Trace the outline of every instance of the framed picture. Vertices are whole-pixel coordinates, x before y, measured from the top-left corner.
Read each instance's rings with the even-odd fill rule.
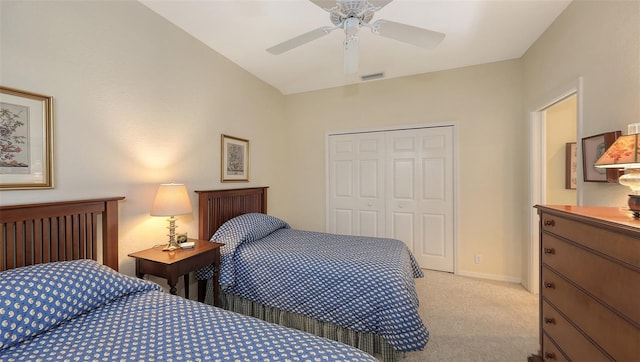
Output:
[[[565,189],[576,189],[577,185],[577,146],[576,142],[566,143],[566,159],[565,182]]]
[[[52,97],[6,87],[0,85],[0,189],[4,190],[13,189],[36,189],[53,187],[53,152],[53,112]]]
[[[583,166],[585,182],[608,182],[613,183],[617,182],[620,172],[616,169],[609,169],[595,168],[593,165],[621,134],[621,131],[615,131],[584,138],[582,140]]]
[[[222,134],[221,145],[222,148],[221,153],[222,157],[221,164],[221,182],[249,181],[249,141],[247,140]]]

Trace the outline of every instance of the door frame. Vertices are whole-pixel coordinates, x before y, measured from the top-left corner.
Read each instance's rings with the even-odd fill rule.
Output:
[[[532,206],[546,203],[546,122],[545,111],[551,106],[575,94],[577,106],[577,115],[576,140],[581,139],[583,124],[583,78],[579,77],[573,81],[559,88],[552,91],[529,112],[530,140],[530,167],[529,202],[527,206],[529,215],[529,222],[528,233],[530,242],[527,250],[526,265],[527,278],[522,279],[527,283],[526,287],[530,292],[538,294],[540,277],[539,252],[540,243],[539,236],[539,222],[537,212]],[[582,163],[577,162],[577,205],[583,205],[583,192]],[[581,142],[577,142],[577,158],[582,159]]]
[[[452,127],[453,153],[452,159],[453,165],[452,170],[453,186],[453,266],[454,274],[458,274],[458,231],[459,209],[458,205],[459,185],[458,181],[459,167],[458,127],[456,121],[451,122],[441,122],[435,123],[391,126],[383,127],[343,131],[330,131],[325,134],[325,231],[329,230],[329,197],[330,193],[329,176],[330,167],[329,160],[329,137],[335,135],[365,133],[395,131],[416,129],[444,127]]]

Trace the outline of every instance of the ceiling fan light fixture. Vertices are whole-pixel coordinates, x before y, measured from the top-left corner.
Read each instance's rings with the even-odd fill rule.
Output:
[[[354,17],[350,17],[344,20],[344,30],[346,35],[349,36],[355,35],[358,33],[360,26],[360,20]]]
[[[358,50],[359,40],[357,36],[353,35],[348,35],[344,42],[344,51],[343,70],[344,74],[352,74],[357,73],[358,69],[358,61],[359,63]]]

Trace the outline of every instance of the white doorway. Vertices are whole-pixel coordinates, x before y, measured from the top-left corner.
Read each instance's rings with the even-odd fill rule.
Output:
[[[577,205],[577,97],[575,93],[544,109],[545,147],[545,164],[544,168],[546,172],[545,193],[544,198],[546,204],[557,205]]]
[[[548,162],[547,121],[547,110],[563,101],[570,99],[575,100],[575,129],[573,133],[576,141],[576,159],[581,160],[581,147],[580,142],[582,131],[582,78],[578,78],[566,86],[552,92],[547,99],[539,103],[530,114],[530,193],[528,211],[530,215],[529,230],[530,245],[527,250],[526,267],[527,277],[523,279],[526,288],[533,293],[539,294],[539,219],[536,211],[532,206],[542,204],[546,204],[550,201],[561,201],[560,197],[552,196],[554,200],[548,200],[549,191],[550,187],[558,188],[557,179],[551,183],[549,173],[557,173],[557,170],[550,171]],[[576,188],[571,200],[576,199],[571,204],[582,205],[582,169],[581,162],[576,162]]]
[[[369,236],[387,237],[401,240],[407,245],[423,268],[453,272],[455,264],[454,241],[454,137],[453,126],[444,126],[328,135],[327,176],[327,231],[332,233]]]

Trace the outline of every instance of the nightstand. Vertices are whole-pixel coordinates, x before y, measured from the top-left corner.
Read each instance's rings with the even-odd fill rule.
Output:
[[[189,249],[180,249],[173,251],[163,251],[164,244],[156,247],[133,253],[128,255],[136,259],[136,276],[142,278],[147,274],[167,279],[171,294],[177,294],[176,285],[180,276],[184,276],[185,288],[185,297],[189,299],[189,273],[208,265],[213,265],[216,271],[213,280],[214,286],[218,286],[218,272],[220,264],[220,247],[225,244],[211,242],[202,240],[188,239],[195,243],[194,247]],[[218,306],[218,288],[214,288],[214,296],[213,294],[214,305]]]

